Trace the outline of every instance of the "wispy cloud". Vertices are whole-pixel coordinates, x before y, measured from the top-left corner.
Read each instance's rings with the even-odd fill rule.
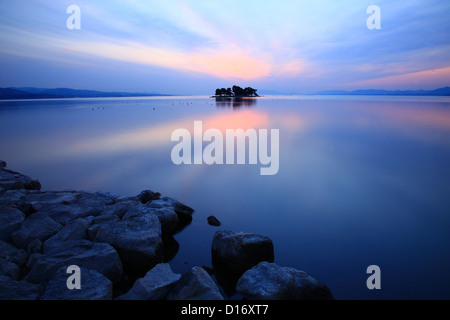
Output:
[[[355,82],[347,84],[348,86],[362,88],[367,88],[382,89],[386,87],[391,87],[403,89],[434,89],[445,83],[450,84],[450,67],[446,67],[444,68],[427,70],[418,72],[398,74],[398,75],[383,77]]]
[[[82,14],[82,30],[70,31],[65,27],[66,9],[73,1],[69,0],[55,1],[45,0],[32,2],[20,0],[12,2],[0,2],[0,54],[56,62],[60,65],[77,63],[87,65],[100,64],[104,69],[119,63],[126,63],[151,67],[165,68],[198,78],[202,76],[219,79],[263,83],[290,91],[338,88],[345,84],[349,90],[361,85],[384,85],[388,90],[408,86],[415,78],[418,86],[432,82],[437,86],[449,83],[445,72],[423,74],[427,70],[443,70],[450,65],[449,54],[450,40],[448,36],[450,3],[436,0],[426,2],[415,0],[400,3],[384,0],[375,1],[382,8],[382,30],[367,30],[365,22],[367,18],[366,8],[374,1],[348,0],[344,3],[329,0],[309,1],[239,1],[235,0],[213,1],[146,1],[140,0],[78,1]],[[44,77],[36,81],[46,82]],[[11,69],[15,66],[3,66]]]

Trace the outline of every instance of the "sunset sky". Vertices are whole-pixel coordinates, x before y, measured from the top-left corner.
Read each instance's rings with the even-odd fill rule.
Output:
[[[24,87],[29,86],[47,88],[65,87],[109,91],[151,92],[175,94],[210,94],[218,87],[230,87],[234,84],[258,88],[259,92],[280,93],[312,93],[323,90],[388,89],[433,89],[450,85],[450,0],[433,0],[385,1],[379,0],[255,1],[202,1],[92,0],[88,1],[64,0],[0,0],[0,87]],[[378,5],[381,10],[381,30],[368,30],[366,22],[370,15],[366,11],[369,5]],[[70,16],[66,11],[70,5],[78,5],[81,10],[81,30],[69,30],[65,23]]]

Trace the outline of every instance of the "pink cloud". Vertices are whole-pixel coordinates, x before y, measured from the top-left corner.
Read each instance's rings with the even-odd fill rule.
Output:
[[[417,72],[401,74],[373,79],[354,82],[346,84],[344,85],[356,88],[361,88],[384,89],[388,88],[407,89],[434,89],[440,87],[446,86],[450,84],[450,67],[444,67],[446,68],[433,69]]]

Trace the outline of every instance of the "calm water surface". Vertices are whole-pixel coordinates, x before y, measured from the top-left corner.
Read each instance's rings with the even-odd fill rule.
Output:
[[[304,270],[328,285],[338,299],[450,299],[450,98],[396,97],[269,96],[255,100],[217,102],[206,97],[172,97],[117,99],[85,99],[0,102],[0,158],[8,162],[10,168],[39,179],[45,190],[79,189],[91,191],[110,191],[122,196],[137,195],[141,190],[150,189],[180,200],[196,210],[192,224],[175,237],[180,244],[179,252],[170,263],[175,272],[183,272],[195,265],[211,265],[210,252],[212,237],[217,228],[207,225],[206,218],[213,214],[222,221],[222,229],[267,234],[275,244],[275,263]],[[178,128],[193,130],[194,120],[202,120],[204,129],[263,128],[280,130],[280,169],[276,176],[263,176],[259,174],[260,165],[173,165],[170,154],[175,143],[170,140],[172,131]],[[371,291],[366,288],[366,268],[373,264],[380,266],[382,275],[382,290]]]

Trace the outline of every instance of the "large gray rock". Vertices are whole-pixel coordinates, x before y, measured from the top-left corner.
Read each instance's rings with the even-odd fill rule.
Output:
[[[180,230],[192,222],[192,215],[194,212],[194,210],[186,205],[174,199],[167,197],[162,197],[162,198],[148,202],[147,206],[154,209],[169,208],[173,209],[177,215],[178,219],[178,223],[177,230]]]
[[[83,219],[77,219],[64,227],[57,233],[50,238],[44,242],[43,249],[44,254],[57,250],[61,251],[60,248],[64,248],[65,243],[72,240],[82,240],[87,239],[87,232],[89,225],[87,221]]]
[[[163,260],[163,247],[161,227],[158,217],[152,213],[140,212],[136,208],[132,210],[128,210],[121,221],[93,226],[89,231],[91,237],[93,237],[93,241],[108,243],[116,249],[124,263],[130,268],[140,272],[146,272]]]
[[[106,206],[101,216],[111,216],[116,215],[119,219],[123,219],[122,218],[130,208],[137,205],[137,201],[122,201]]]
[[[161,194],[158,192],[154,192],[150,190],[143,190],[137,197],[137,198],[141,203],[145,204],[149,202],[150,201],[157,200],[160,198]]]
[[[100,210],[101,211],[107,206],[115,203],[118,196],[112,193],[104,192],[89,193],[87,192],[79,191],[79,194],[78,203],[86,205]]]
[[[101,209],[99,209],[80,203],[76,203],[74,204],[52,204],[42,205],[37,209],[38,213],[42,212],[57,222],[63,225],[66,225],[77,219],[85,218],[91,216],[99,215],[101,213]]]
[[[262,261],[274,262],[274,248],[271,239],[264,235],[245,233],[235,233],[230,231],[222,230],[215,233],[212,244],[212,258],[214,269],[228,274],[233,277],[239,277],[246,271]]]
[[[304,272],[288,267],[281,267],[273,263],[261,262],[256,266],[245,272],[239,280],[236,287],[238,293],[242,294],[245,298],[253,300],[329,300],[334,298],[330,290],[322,283]]]
[[[3,241],[0,241],[0,258],[14,263],[18,265],[19,266],[24,266],[27,260],[28,256],[26,251],[22,249],[17,248],[11,244]]]
[[[13,206],[19,209],[24,212],[24,210],[22,210],[21,203],[21,199],[25,196],[29,194],[36,193],[36,191],[22,190],[5,190],[7,191],[3,191],[0,195],[0,205],[7,206]]]
[[[156,209],[153,212],[158,218],[161,224],[161,226],[162,232],[164,236],[169,236],[175,234],[177,230],[178,222],[178,216],[172,208],[168,207],[164,208]]]
[[[22,223],[25,219],[24,213],[17,209],[7,206],[0,206],[0,240],[5,241],[11,241],[11,234],[19,229]]]
[[[44,213],[35,213],[26,219],[22,224],[19,230],[12,233],[11,237],[15,245],[19,248],[27,249],[26,248],[33,240],[38,239],[41,241],[44,241],[52,236],[58,232],[62,227],[59,223],[56,222]]]
[[[81,288],[71,290],[67,288],[67,279],[72,275],[67,273],[67,267],[63,267],[58,270],[52,280],[47,283],[40,298],[42,300],[112,300],[113,294],[113,287],[111,281],[103,275],[96,271],[84,268],[80,268],[80,272]]]
[[[44,212],[50,217],[59,223],[65,225],[77,219],[100,215],[107,206],[115,202],[116,196],[105,193],[89,193],[81,191],[65,191],[61,192],[45,192],[29,194],[24,196],[20,199],[20,206],[23,208],[32,208],[32,210],[28,209],[28,211],[35,212]]]
[[[171,269],[169,265],[164,263],[165,264],[158,264],[147,273],[144,277],[137,280],[129,291],[125,294],[115,299],[117,300],[160,300],[164,299],[169,291],[180,278],[180,274],[175,274]]]
[[[173,288],[168,294],[167,299],[170,300],[224,300],[224,298],[215,282],[207,272],[202,268],[197,266],[192,268],[189,272],[183,274]]]
[[[22,274],[21,267],[16,264],[12,262],[2,258],[0,258],[0,274],[2,274],[11,278],[11,279],[18,280],[21,278]]]
[[[76,265],[82,268],[95,270],[104,275],[114,283],[120,282],[123,270],[121,261],[116,251],[113,247],[106,243],[95,243],[85,240],[66,241],[64,248],[61,248],[61,251],[53,251],[45,255],[34,254],[29,260],[29,264],[26,265],[32,268],[24,280],[34,283],[45,283],[52,279],[57,271],[62,267],[67,267],[71,265]]]
[[[0,300],[36,300],[40,297],[41,293],[41,289],[40,285],[33,284],[25,281],[17,281],[5,276],[0,275]]]
[[[10,190],[24,189],[31,190],[41,190],[41,185],[38,180],[34,180],[27,176],[21,174],[17,172],[2,167],[0,170],[0,187]]]
[[[72,191],[63,191],[61,192],[48,192],[30,193],[26,194],[21,198],[21,202],[29,204],[33,206],[37,210],[41,209],[47,205],[54,204],[67,204],[65,205],[73,204],[77,202],[80,196],[78,192]]]

